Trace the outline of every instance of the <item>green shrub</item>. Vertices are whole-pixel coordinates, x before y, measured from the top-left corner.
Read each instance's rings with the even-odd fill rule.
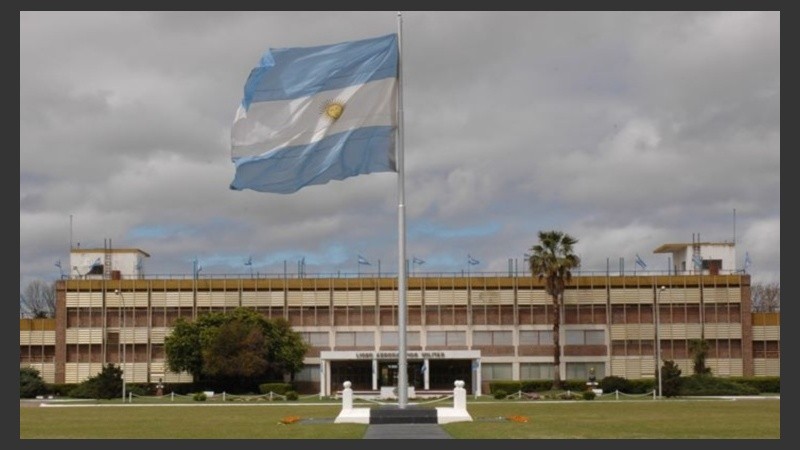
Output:
[[[681,384],[681,370],[673,360],[666,360],[661,368],[662,386],[662,395],[666,397],[673,397],[679,395]]]
[[[602,392],[613,392],[617,391],[627,393],[631,390],[631,385],[629,381],[625,378],[617,376],[607,376],[599,381],[598,387],[604,391]]]
[[[50,384],[46,384],[47,392],[55,396],[69,396],[70,392],[77,386],[77,384],[71,383],[56,383]]]
[[[584,400],[593,400],[597,397],[596,396],[595,392],[588,390],[582,393],[582,396]]]
[[[576,380],[566,380],[562,381],[561,390],[577,391],[584,391],[587,387],[586,380]]]
[[[567,392],[560,393],[557,398],[563,400],[576,400],[582,397],[580,395],[576,393],[571,391],[567,391]]]
[[[206,401],[207,399],[207,395],[203,392],[198,392],[193,395],[193,400],[196,401]]]
[[[493,397],[496,399],[501,400],[506,398],[509,394],[505,391],[501,389],[499,390],[493,391]]]
[[[780,393],[780,377],[764,376],[759,377],[729,377],[728,380],[755,388],[762,393]]]
[[[522,382],[516,381],[502,380],[504,381],[491,381],[489,384],[491,394],[497,391],[497,390],[501,390],[507,393],[512,392],[517,392],[522,390]]]
[[[299,396],[297,392],[293,390],[289,390],[291,391],[287,391],[285,395],[287,400],[293,401],[298,400]]]
[[[734,382],[727,379],[705,375],[694,375],[682,378],[681,382],[680,393],[681,396],[715,395],[756,395],[760,392],[754,387]]]
[[[46,393],[46,386],[40,375],[39,371],[35,368],[27,367],[24,368],[20,367],[20,398],[34,398],[38,395],[42,395]]]
[[[524,392],[541,392],[548,391],[552,390],[553,380],[526,380],[521,382],[520,390]]]
[[[154,387],[153,389],[149,384],[130,383],[126,385],[126,391],[133,394],[135,396],[146,396],[153,395],[154,391]]]
[[[271,382],[259,385],[259,389],[261,394],[268,394],[272,392],[276,394],[285,395],[288,391],[293,390],[290,383],[276,382]]]
[[[78,398],[111,399],[121,397],[122,389],[122,369],[113,365],[115,364],[108,364],[102,368],[100,373],[85,380],[69,392],[70,397]]]
[[[634,380],[629,380],[629,392],[626,393],[635,394],[641,394],[645,393],[652,392],[656,385],[657,380],[651,379],[636,379]]]

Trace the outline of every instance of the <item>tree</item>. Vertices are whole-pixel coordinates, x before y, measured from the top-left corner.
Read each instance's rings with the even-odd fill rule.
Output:
[[[777,282],[772,282],[770,283],[756,283],[751,286],[752,312],[780,312],[780,284]]]
[[[37,369],[30,367],[20,367],[20,398],[33,398],[46,392],[46,386]]]
[[[36,318],[46,318],[55,316],[55,288],[54,284],[49,284],[41,280],[32,280],[26,287],[23,293],[20,294],[20,308],[22,316]]]
[[[679,395],[681,380],[680,378],[681,370],[673,360],[665,360],[662,367],[660,368],[662,381],[662,394],[667,397],[673,397]]]
[[[573,246],[579,241],[568,234],[558,231],[538,232],[539,243],[530,248],[529,264],[532,275],[537,276],[539,280],[545,279],[545,291],[551,296],[553,307],[553,312],[554,374],[553,388],[558,390],[561,386],[560,363],[562,350],[559,335],[561,306],[563,302],[563,294],[566,284],[571,281],[571,270],[580,265],[580,258],[573,253]]]
[[[114,366],[114,364],[110,363],[103,367],[100,373],[87,379],[70,391],[69,396],[77,398],[110,399],[119,397],[121,393],[123,381],[122,376],[122,368]]]
[[[198,380],[225,380],[234,382],[241,386],[257,384],[259,380],[280,379],[286,374],[291,377],[303,367],[303,358],[308,348],[300,335],[292,330],[288,322],[283,319],[267,319],[253,309],[239,308],[226,313],[212,313],[201,316],[195,321],[178,319],[172,332],[165,340],[165,350],[168,368],[173,371],[188,371]]]
[[[689,351],[693,358],[693,371],[695,375],[703,376],[703,375],[711,375],[711,369],[706,366],[706,360],[709,349],[709,342],[703,339],[693,339],[689,341]]]

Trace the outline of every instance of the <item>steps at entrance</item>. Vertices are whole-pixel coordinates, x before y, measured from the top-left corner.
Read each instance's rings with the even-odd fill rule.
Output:
[[[404,410],[396,406],[381,406],[383,407],[374,408],[370,411],[369,424],[434,424],[438,423],[437,414],[437,410],[433,408],[427,408],[411,406],[407,406]]]

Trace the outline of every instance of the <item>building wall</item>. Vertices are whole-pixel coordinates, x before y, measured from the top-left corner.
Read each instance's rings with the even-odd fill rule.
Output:
[[[752,356],[755,376],[780,376],[780,312],[774,313],[752,313],[752,320],[753,324],[752,329]]]
[[[44,381],[48,383],[55,383],[55,377],[56,319],[20,319],[20,367],[32,367],[38,370]]]
[[[320,350],[396,350],[398,310],[396,279],[382,278],[339,279],[335,278],[305,279],[94,280],[62,280],[58,284],[53,377],[56,382],[78,382],[98,372],[103,364],[123,362],[129,382],[191,382],[191,376],[166,371],[163,340],[179,317],[194,318],[204,313],[250,306],[268,317],[284,317],[313,344],[306,361],[317,365]],[[778,341],[759,337],[774,334],[767,325],[750,326],[749,275],[699,276],[675,275],[671,276],[576,276],[565,293],[560,340],[563,345],[561,373],[579,375],[593,365],[605,374],[633,378],[654,378],[656,365],[655,316],[660,316],[659,341],[662,359],[675,359],[686,374],[691,372],[688,340],[703,337],[710,342],[709,364],[717,375],[748,375],[775,372]],[[408,279],[408,350],[480,350],[487,376],[509,374],[516,379],[523,373],[544,373],[553,360],[552,338],[548,334],[554,305],[538,280],[530,277],[417,277]]]

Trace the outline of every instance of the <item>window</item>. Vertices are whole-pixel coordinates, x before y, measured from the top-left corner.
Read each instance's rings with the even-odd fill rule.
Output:
[[[520,363],[520,380],[542,380],[553,379],[553,363]]]
[[[381,345],[390,347],[395,346],[399,346],[399,333],[396,331],[382,331],[381,334]],[[406,334],[406,346],[420,346],[420,333],[416,331],[411,332],[407,331]]]
[[[512,336],[511,331],[473,331],[473,346],[509,346],[513,345]]]
[[[304,340],[310,347],[315,348],[329,348],[329,332],[302,332],[300,333]]]
[[[336,332],[336,347],[374,347],[374,332]]]
[[[551,330],[521,330],[519,333],[519,345],[553,345],[553,335]]]
[[[365,346],[374,347],[375,343],[374,342],[374,332],[355,332],[355,346]]]
[[[500,380],[512,380],[512,363],[481,363],[481,376],[483,381]]]
[[[299,372],[295,374],[295,381],[316,382],[320,382],[320,366],[316,365],[305,365]]]
[[[722,260],[720,259],[703,259],[702,262],[702,269],[705,270],[710,270],[713,266],[717,269],[722,269]]]
[[[584,380],[589,378],[589,368],[595,368],[595,376],[597,380],[599,380],[605,377],[605,363],[601,362],[582,362],[574,363],[566,362],[566,379],[573,380]]]
[[[604,330],[567,330],[565,334],[566,340],[566,345],[605,345],[605,337]]]
[[[466,333],[463,331],[427,331],[427,346],[462,346],[466,345]]]

